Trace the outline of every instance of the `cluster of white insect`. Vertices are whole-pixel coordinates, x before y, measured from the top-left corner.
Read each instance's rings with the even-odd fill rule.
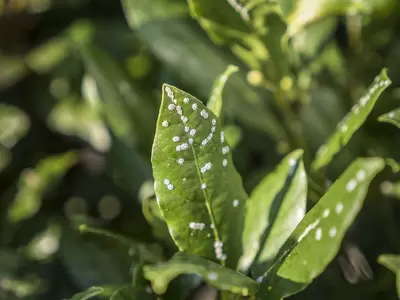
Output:
[[[167,187],[168,190],[173,190],[174,188],[174,187],[171,183],[169,179],[164,179],[164,183]]]
[[[227,258],[226,254],[223,253],[223,242],[221,241],[215,241],[214,244],[214,246],[216,257],[218,260],[225,261]]]
[[[211,170],[212,166],[212,163],[211,162],[207,162],[201,169],[201,171],[200,169],[201,173],[204,173],[210,170]]]
[[[176,151],[178,152],[183,151],[187,149],[188,149],[188,145],[187,143],[183,143],[181,144],[176,147]]]
[[[198,230],[202,231],[205,227],[205,225],[206,224],[202,223],[191,222],[189,225],[190,228],[194,230]]]
[[[360,108],[365,106],[369,101],[373,95],[378,89],[387,87],[390,83],[390,81],[388,80],[383,80],[378,76],[374,78],[374,82],[367,92],[364,96],[360,98],[359,102],[354,105],[351,110],[352,114],[358,114],[360,110]],[[351,114],[349,113],[338,123],[337,127],[342,133],[346,133],[347,132],[349,128],[347,122]],[[318,151],[317,155],[321,157],[324,156],[328,149],[326,145],[321,145],[321,146]]]
[[[241,15],[242,19],[246,20],[246,21],[250,19],[249,12],[248,14],[248,9],[236,1],[238,0],[228,0],[229,3],[235,10],[237,12]]]

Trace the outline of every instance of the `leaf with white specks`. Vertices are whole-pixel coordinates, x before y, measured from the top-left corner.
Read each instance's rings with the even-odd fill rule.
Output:
[[[273,267],[266,271],[262,281],[262,286],[259,297],[269,296],[273,299],[281,299],[299,292],[312,282],[318,275],[322,273],[338,252],[344,236],[361,209],[371,181],[386,166],[383,158],[357,158],[333,184],[327,192],[313,208],[309,211],[282,248]]]
[[[152,152],[152,161],[155,184],[155,191],[162,214],[168,226],[171,235],[180,250],[201,256],[210,260],[219,262],[234,269],[242,252],[241,239],[244,221],[244,203],[247,199],[247,195],[243,188],[242,179],[234,167],[229,148],[216,116],[204,106],[201,101],[183,91],[169,85],[163,85],[163,95]]]
[[[398,108],[394,110],[382,115],[378,118],[378,121],[382,122],[386,122],[394,125],[400,128],[400,108]]]
[[[337,130],[331,135],[326,143],[320,147],[312,164],[312,169],[317,170],[327,165],[340,150],[348,143],[352,136],[363,124],[372,110],[376,102],[381,94],[391,83],[390,79],[388,78],[386,69],[383,69],[379,75],[375,79],[364,96],[360,99],[358,103],[354,105],[349,113],[339,122]]]
[[[207,104],[208,109],[210,109],[217,117],[221,119],[221,115],[223,111],[223,100],[222,93],[223,95],[223,90],[227,81],[231,75],[239,70],[236,66],[232,65],[228,65],[228,66],[224,72],[217,78],[212,89],[212,92],[209,100]]]
[[[100,287],[90,287],[89,289],[85,291],[74,295],[71,299],[72,300],[87,300],[91,298],[95,297],[103,293],[104,292],[104,288]]]
[[[400,299],[400,255],[388,254],[383,254],[378,257],[378,262],[396,274],[396,285],[397,293]]]
[[[295,150],[284,158],[274,171],[266,176],[254,190],[246,204],[245,227],[243,237],[243,243],[244,253],[240,261],[240,269],[244,271],[248,270],[250,264],[253,277],[259,277],[271,266],[275,257],[279,250],[302,219],[306,212],[307,188],[307,178],[302,159],[303,150]]]
[[[149,265],[144,267],[144,276],[152,282],[152,287],[157,294],[161,294],[165,293],[169,283],[175,278],[183,274],[196,274],[199,276],[210,285],[215,287],[222,291],[228,291],[245,296],[254,295],[258,288],[257,282],[244,275],[215,263],[199,257],[182,252],[178,252],[167,262],[156,265]]]

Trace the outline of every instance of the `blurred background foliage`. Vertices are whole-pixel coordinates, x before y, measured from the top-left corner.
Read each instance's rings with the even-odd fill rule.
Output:
[[[154,196],[150,158],[162,83],[169,83],[187,91],[204,101],[208,100],[215,79],[231,64],[239,67],[239,71],[232,75],[225,86],[223,111],[229,140],[235,145],[234,160],[248,192],[291,150],[300,147],[306,150],[305,160],[308,167],[312,156],[383,67],[388,67],[393,86],[382,97],[364,126],[325,171],[326,178],[333,182],[354,157],[376,155],[400,160],[400,137],[398,129],[389,124],[377,122],[378,116],[398,107],[400,102],[400,34],[399,3],[395,0],[300,0],[223,1],[209,0],[116,0],[0,0],[0,299],[65,299],[94,285],[106,287],[105,294],[111,294],[117,287],[129,286],[119,294],[130,294],[134,300],[152,296],[150,287],[137,273],[143,261],[154,262],[165,260],[176,250],[161,216]],[[374,187],[362,212],[349,233],[342,251],[321,277],[294,299],[396,299],[395,274],[376,262],[380,253],[400,253],[400,206],[393,183],[385,182],[382,194],[380,186]],[[165,299],[185,299],[192,295],[208,300],[201,292],[202,284],[196,276],[182,276],[170,286]],[[310,208],[330,184],[317,174],[309,188]],[[122,235],[107,238],[81,224]],[[384,180],[395,181],[399,179],[384,173]],[[132,282],[143,289],[129,290]]]

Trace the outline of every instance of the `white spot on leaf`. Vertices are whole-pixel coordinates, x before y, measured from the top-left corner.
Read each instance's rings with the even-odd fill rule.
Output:
[[[163,127],[168,127],[169,123],[168,121],[163,121],[162,124]]]
[[[184,161],[184,159],[183,158],[179,158],[177,162],[181,165],[183,165]]]
[[[336,227],[333,227],[329,229],[329,236],[332,238],[336,236],[337,232],[337,231]]]
[[[205,119],[209,118],[208,117],[208,113],[204,108],[200,113],[201,116]]]
[[[208,279],[211,280],[216,280],[218,277],[217,273],[213,272],[209,272],[211,273],[208,273]]]
[[[315,233],[315,237],[317,241],[321,240],[322,236],[322,230],[321,228],[317,228]]]
[[[362,169],[358,171],[356,175],[357,180],[361,182],[362,181],[365,179],[366,175],[366,174],[365,170],[362,170]]]
[[[195,104],[192,104],[192,108],[195,112],[198,108],[198,107],[197,103],[193,103]]]
[[[168,107],[169,110],[171,111],[175,109],[175,104],[169,104]]]
[[[207,186],[204,182],[201,186],[202,189],[206,189]]]
[[[196,129],[191,129],[189,133],[191,137],[192,136],[195,136],[196,132]]]
[[[239,204],[239,200],[235,199],[234,201],[233,199],[233,207],[237,207]]]
[[[180,137],[179,136],[175,136],[171,139],[175,142],[176,142],[180,141]]]
[[[223,159],[222,163],[223,167],[226,167],[228,163],[228,160],[227,159]]]
[[[189,225],[190,228],[194,230],[200,230],[200,231],[204,229],[205,228],[205,224],[203,223],[201,223],[191,222]]]
[[[329,216],[330,212],[330,210],[329,209],[325,209],[323,213],[323,217],[326,218]]]
[[[343,203],[340,202],[336,205],[335,210],[338,215],[339,214],[343,211]]]
[[[357,184],[356,180],[352,179],[348,182],[348,183],[346,187],[346,190],[349,192],[353,191],[356,188]]]

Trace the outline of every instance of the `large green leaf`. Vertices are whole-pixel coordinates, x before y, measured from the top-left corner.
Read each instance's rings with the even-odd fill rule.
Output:
[[[244,220],[244,203],[248,198],[243,188],[241,178],[235,169],[227,143],[216,116],[204,106],[201,101],[183,91],[169,85],[164,85],[161,105],[153,147],[152,158],[153,170],[155,181],[155,191],[160,208],[172,236],[179,249],[214,261],[218,261],[230,267],[235,268],[241,253],[241,238]]]
[[[394,125],[400,128],[400,108],[398,108],[394,110],[382,115],[378,118],[378,121],[382,122],[386,122]]]
[[[304,216],[306,211],[307,189],[307,178],[302,160],[302,150],[296,150],[285,157],[276,169],[265,177],[252,193],[246,205],[245,227],[243,235],[243,245],[244,253],[241,259],[240,269],[246,271],[251,264],[253,264],[251,269],[253,277],[257,277],[263,274],[271,265],[275,257],[279,250]]]
[[[70,300],[87,300],[91,298],[95,297],[103,293],[104,289],[101,287],[90,287],[89,289],[85,291],[74,295]]]
[[[274,266],[268,270],[262,280],[261,298],[269,295],[270,299],[280,299],[299,292],[309,284],[321,273],[337,254],[344,236],[361,209],[371,181],[385,166],[384,160],[380,158],[357,158],[332,185],[328,191],[313,208],[309,211],[282,248]]]
[[[400,299],[400,255],[388,254],[383,254],[378,257],[378,262],[383,265],[387,268],[392,271],[396,274],[396,285],[397,293]]]
[[[364,96],[360,99],[358,103],[353,106],[351,110],[342,120],[338,125],[336,131],[331,135],[326,143],[320,147],[312,164],[313,169],[317,170],[327,165],[340,150],[348,143],[352,136],[363,124],[372,110],[376,102],[381,94],[391,83],[390,79],[388,78],[386,69],[383,69],[379,75],[375,79]]]
[[[18,191],[14,200],[8,212],[8,217],[11,222],[17,222],[28,219],[35,215],[39,209],[46,191],[57,184],[69,169],[76,163],[78,158],[76,152],[69,152],[58,155],[50,156],[40,161],[34,169],[30,170],[26,170],[21,174],[18,185]]]
[[[161,264],[145,266],[144,271],[145,277],[152,282],[152,286],[155,292],[159,294],[163,294],[172,280],[182,274],[196,274],[209,284],[223,291],[228,291],[245,296],[254,295],[259,285],[251,279],[239,273],[215,263],[196,256],[181,252],[179,252],[172,257],[169,261]]]
[[[223,115],[221,115],[223,111],[223,90],[229,77],[235,72],[239,71],[238,67],[231,65],[229,65],[226,69],[216,80],[214,84],[210,98],[207,104],[208,109],[209,109],[221,120]]]

